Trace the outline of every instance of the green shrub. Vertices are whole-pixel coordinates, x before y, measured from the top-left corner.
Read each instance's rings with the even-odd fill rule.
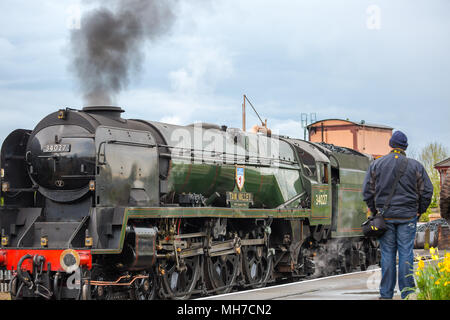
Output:
[[[429,216],[432,212],[430,207],[429,207],[426,212],[421,215],[419,221],[420,222],[428,222],[430,221]]]

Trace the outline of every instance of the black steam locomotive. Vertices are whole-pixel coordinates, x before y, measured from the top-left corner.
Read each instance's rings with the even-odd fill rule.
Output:
[[[360,192],[365,172],[371,160],[368,156],[350,149],[267,134],[244,132],[238,129],[208,124],[177,126],[158,122],[124,119],[120,107],[98,107],[80,109],[62,109],[49,115],[39,122],[34,130],[15,130],[5,139],[1,151],[0,268],[13,271],[10,287],[11,298],[80,299],[185,299],[195,295],[223,293],[239,288],[257,288],[279,279],[331,274],[365,268],[380,261],[377,241],[362,236],[361,223],[366,219],[367,211]]]

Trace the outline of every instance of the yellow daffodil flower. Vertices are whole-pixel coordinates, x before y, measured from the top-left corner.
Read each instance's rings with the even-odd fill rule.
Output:
[[[423,269],[425,265],[424,261],[422,260],[420,260],[418,264],[418,268],[419,270],[423,270]]]

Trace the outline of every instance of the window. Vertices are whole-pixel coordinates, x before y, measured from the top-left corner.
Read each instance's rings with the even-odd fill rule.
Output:
[[[298,154],[302,162],[304,168],[303,173],[307,176],[316,180],[317,180],[317,174],[316,163],[313,157],[308,153],[301,149],[297,148]]]
[[[320,170],[320,174],[319,181],[320,181],[325,184],[328,184],[329,180],[328,166],[329,165],[325,163],[321,163],[319,164]]]

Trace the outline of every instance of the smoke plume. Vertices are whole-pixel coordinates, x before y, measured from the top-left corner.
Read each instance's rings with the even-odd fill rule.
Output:
[[[132,74],[141,70],[143,58],[143,48],[146,40],[153,41],[169,32],[175,20],[175,7],[178,0],[95,0],[89,2],[99,2],[100,6],[85,14],[81,20],[81,28],[71,32],[71,51],[73,56],[71,70],[76,74],[85,103],[92,105],[113,105],[117,96],[129,83]]]

